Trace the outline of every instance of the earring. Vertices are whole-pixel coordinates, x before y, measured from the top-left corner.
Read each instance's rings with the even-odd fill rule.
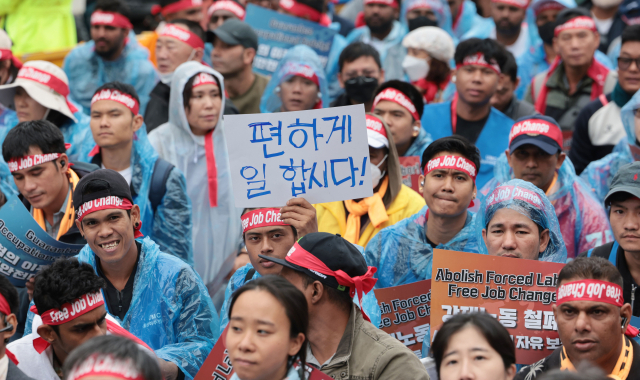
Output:
[[[139,228],[140,224],[140,222],[136,222],[134,226],[136,227],[134,228]]]
[[[419,127],[418,126],[414,126],[413,129],[414,131],[419,132]]]
[[[454,74],[451,79],[452,83],[456,83],[456,77]]]

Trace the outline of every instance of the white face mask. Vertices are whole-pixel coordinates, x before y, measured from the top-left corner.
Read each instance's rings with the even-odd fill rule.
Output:
[[[429,65],[426,60],[418,58],[408,55],[406,55],[403,61],[402,66],[405,72],[408,76],[411,82],[414,82],[421,79],[426,78],[429,71]]]
[[[162,73],[158,72],[159,78],[161,82],[167,85],[168,85],[171,83],[174,72],[173,70],[172,72],[166,73]]]
[[[371,163],[370,164],[371,175],[372,183],[372,188],[374,188],[375,189],[378,185],[380,181],[384,176],[386,172],[382,172],[379,168],[379,166],[386,160],[387,156],[386,154],[382,160],[381,160],[379,164],[375,165]]]
[[[593,4],[601,8],[607,9],[612,8],[619,5],[624,1],[622,0],[593,0]]]

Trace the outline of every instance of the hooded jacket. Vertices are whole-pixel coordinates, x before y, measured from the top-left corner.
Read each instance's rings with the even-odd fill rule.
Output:
[[[419,134],[410,146],[404,156],[416,156],[421,157],[424,151],[433,140],[428,132],[426,132],[424,128],[420,128]]]
[[[610,241],[611,237],[611,231],[607,215],[601,203],[594,196],[591,190],[585,182],[578,177],[571,162],[567,157],[557,173],[557,180],[548,197],[554,208],[567,251],[568,258],[575,258],[582,252]],[[498,185],[513,179],[513,171],[509,165],[505,154],[503,152],[494,168],[494,178],[481,189],[479,196],[482,199],[492,192]]]
[[[225,131],[222,115],[225,101],[223,97],[217,125],[212,134],[218,184],[217,196],[218,202],[217,207],[210,207],[207,171],[207,161],[205,153],[205,137],[193,135],[187,120],[183,104],[183,90],[188,80],[196,74],[204,72],[215,76],[220,84],[220,92],[224,94],[224,79],[218,72],[197,62],[186,62],[176,69],[171,85],[169,121],[151,132],[148,139],[160,157],[177,167],[186,176],[187,192],[193,206],[192,216],[193,224],[193,256],[196,269],[206,284],[210,285],[215,279],[217,284],[221,284],[224,276],[231,268],[233,263],[231,259],[242,243],[242,232],[240,220],[242,210],[235,207],[234,193],[232,186],[229,159],[225,139]]]
[[[95,53],[95,42],[91,41],[76,47],[65,57],[63,68],[69,80],[70,96],[82,106],[86,114],[90,113],[91,100],[96,90],[101,86],[107,83],[117,81],[132,85],[138,94],[140,102],[140,109],[139,113],[143,115],[149,99],[149,95],[158,80],[158,76],[152,63],[148,60],[149,52],[138,44],[133,33],[130,33],[126,44],[120,56],[115,61],[106,61]]]

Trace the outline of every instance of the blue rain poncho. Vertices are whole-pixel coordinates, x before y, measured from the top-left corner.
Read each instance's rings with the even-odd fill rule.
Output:
[[[403,38],[408,33],[408,29],[399,22],[394,20],[392,29],[388,35],[381,41],[379,40],[373,41],[369,27],[366,25],[355,29],[350,32],[346,39],[349,44],[353,42],[361,41],[372,45],[378,50],[385,74],[385,80],[405,80],[405,74],[402,67],[402,63],[406,54],[406,50],[402,45]]]
[[[470,0],[464,0],[460,7],[457,19],[452,21],[452,26],[454,35],[452,36],[459,39],[476,25],[484,25],[488,20],[478,14],[476,4]]]
[[[382,230],[370,240],[365,251],[366,264],[378,268],[374,276],[378,280],[374,288],[384,288],[408,284],[419,281],[431,279],[432,271],[433,249],[427,241],[426,232],[426,226],[428,206],[425,206],[421,211],[408,218]],[[435,248],[439,249],[479,253],[478,241],[475,235],[474,224],[475,214],[468,211],[464,227],[454,238],[445,244],[440,244]]]
[[[149,197],[150,192],[158,189],[151,189],[151,180],[158,155],[149,142],[144,124],[136,133],[133,141],[131,159],[132,175],[131,184],[133,203],[140,206],[142,226],[140,231],[157,243],[161,251],[178,257],[190,265],[194,264],[193,259],[191,203],[187,193],[186,181],[181,171],[174,167],[170,172],[166,182],[166,192],[161,202],[154,213]],[[93,147],[85,146],[79,157],[79,161],[100,164],[100,157],[90,157],[89,153]]]
[[[70,97],[83,107],[86,114],[90,112],[91,99],[98,88],[107,83],[117,81],[132,85],[137,92],[140,102],[140,114],[144,114],[149,99],[149,95],[158,81],[158,76],[153,65],[149,60],[149,51],[138,44],[134,35],[131,31],[128,41],[119,58],[114,61],[106,61],[94,52],[95,42],[91,41],[76,47],[65,57],[63,68],[69,80]]]
[[[4,160],[1,154],[0,155],[0,191],[2,191],[8,199],[13,194],[17,194],[17,188],[7,164]],[[12,120],[18,120],[15,111],[9,109],[0,104],[0,153],[1,153],[2,144],[6,136],[16,123]]]
[[[134,283],[133,296],[129,308],[123,320],[113,316],[121,326],[150,346],[159,358],[175,363],[185,375],[186,379],[193,379],[219,337],[219,319],[205,286],[200,278],[191,267],[178,258],[161,252],[157,244],[148,238],[137,240],[142,244]],[[77,256],[79,261],[88,263],[96,270],[95,254],[87,244]],[[34,313],[30,311],[25,327],[25,336],[31,333]]]
[[[497,211],[504,208],[512,209],[526,216],[539,226],[549,230],[550,240],[548,246],[539,256],[538,261],[565,263],[567,259],[567,252],[553,205],[541,190],[531,183],[517,179],[512,179],[498,187],[483,200],[476,218],[475,234],[479,242],[479,254],[489,254],[482,238],[482,231],[489,223]]]
[[[194,267],[208,286],[215,291],[232,267],[234,258],[242,243],[241,215],[242,209],[236,208],[231,179],[229,159],[225,139],[225,128],[222,118],[225,100],[223,96],[219,119],[212,135],[218,183],[217,207],[210,207],[207,171],[207,162],[205,154],[205,137],[193,134],[187,121],[183,101],[183,90],[188,80],[195,75],[202,72],[208,73],[216,77],[221,86],[220,91],[224,94],[224,79],[218,72],[197,62],[185,62],[176,69],[172,80],[169,113],[169,121],[155,129],[149,135],[149,141],[161,157],[176,166],[185,176],[187,184],[187,194],[191,200],[193,228],[192,234]]]
[[[554,191],[548,197],[555,210],[569,258],[575,258],[581,253],[610,241],[611,237],[611,231],[607,215],[601,203],[594,196],[588,185],[578,177],[570,160],[566,158],[558,171],[556,183],[551,190]],[[483,199],[502,183],[507,182],[513,178],[513,171],[509,165],[504,152],[499,158],[494,169],[494,177],[478,194],[479,199]]]
[[[418,135],[407,151],[403,156],[415,156],[422,157],[422,154],[424,151],[433,140],[428,132],[424,128],[420,128],[420,131]]]
[[[302,69],[306,70],[311,69],[318,79],[322,103],[319,108],[328,108],[330,103],[327,75],[323,69],[319,56],[309,47],[305,45],[297,45],[287,51],[285,55],[280,61],[262,96],[260,106],[261,113],[281,112],[282,103],[278,88],[282,82],[286,81],[294,75],[291,73]]]
[[[599,160],[591,162],[582,173],[580,177],[589,183],[599,201],[603,203],[605,197],[609,190],[613,178],[618,171],[620,167],[629,163],[640,160],[640,147],[637,143],[636,130],[636,119],[633,111],[640,107],[640,90],[621,108],[621,119],[626,132],[627,138],[622,140],[614,147],[613,152]]]
[[[438,27],[442,29],[450,35],[454,41],[454,45],[457,44],[457,39],[453,34],[452,22],[449,5],[444,0],[407,0],[402,2],[401,9],[401,13],[400,21],[405,29],[409,31],[407,16],[408,11],[410,7],[430,8],[436,16]]]

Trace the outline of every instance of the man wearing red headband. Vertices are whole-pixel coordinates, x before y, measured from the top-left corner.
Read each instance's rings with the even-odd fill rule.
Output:
[[[521,369],[516,376],[517,380],[534,379],[551,370],[558,369],[575,372],[582,360],[598,367],[612,379],[623,380],[640,379],[640,345],[624,334],[637,334],[637,329],[629,328],[629,320],[631,316],[631,306],[622,299],[622,278],[613,264],[601,258],[577,258],[566,265],[559,273],[557,283],[556,302],[553,306],[555,322],[562,345],[545,358],[534,364]]]
[[[207,11],[208,23],[208,29],[212,31],[218,28],[226,21],[230,19],[237,19],[243,22],[246,12],[244,6],[235,0],[218,0],[211,5]]]
[[[148,59],[149,52],[138,44],[132,31],[133,27],[128,17],[128,8],[124,0],[98,0],[91,16],[91,37],[92,41],[74,48],[65,58],[63,68],[69,79],[69,85],[71,92],[71,97],[83,107],[85,113],[89,113],[92,97],[96,90],[105,83],[117,81],[133,85],[140,98],[141,114],[144,114],[149,98],[149,94],[155,85],[158,79],[156,71]]]
[[[6,343],[16,332],[18,325],[16,314],[19,312],[19,294],[6,276],[0,276],[0,380],[34,380],[22,372],[18,367],[18,361],[13,353],[7,349]]]
[[[429,376],[417,357],[399,341],[372,325],[363,314],[362,309],[353,302],[353,297],[357,294],[359,300],[374,287],[377,280],[373,278],[376,268],[368,267],[362,255],[356,247],[338,235],[323,233],[311,233],[302,238],[293,246],[284,259],[276,259],[263,255],[259,257],[283,266],[281,275],[288,280],[304,294],[309,307],[309,318],[307,362],[331,377],[348,379],[365,378],[372,380],[395,378],[427,380]]]
[[[533,104],[539,113],[552,117],[558,122],[563,133],[565,145],[562,150],[568,150],[571,144],[571,138],[577,116],[582,108],[605,92],[612,90],[615,83],[615,77],[609,78],[609,70],[594,58],[594,54],[598,48],[600,37],[597,31],[595,22],[587,12],[578,8],[562,10],[557,17],[553,40],[554,48],[558,54],[548,70],[535,76],[525,94],[525,100]],[[611,81],[606,87],[612,87],[608,91],[605,86],[605,81]]]
[[[490,101],[497,89],[502,72],[507,60],[507,52],[496,40],[471,38],[458,44],[454,57],[457,69],[453,71],[452,80],[456,87],[456,93],[452,101],[425,105],[421,121],[422,125],[434,140],[455,134],[463,136],[479,149],[482,159],[482,165],[477,175],[476,185],[481,189],[493,176],[493,169],[498,157],[508,147],[508,135],[514,121],[491,106]]]

